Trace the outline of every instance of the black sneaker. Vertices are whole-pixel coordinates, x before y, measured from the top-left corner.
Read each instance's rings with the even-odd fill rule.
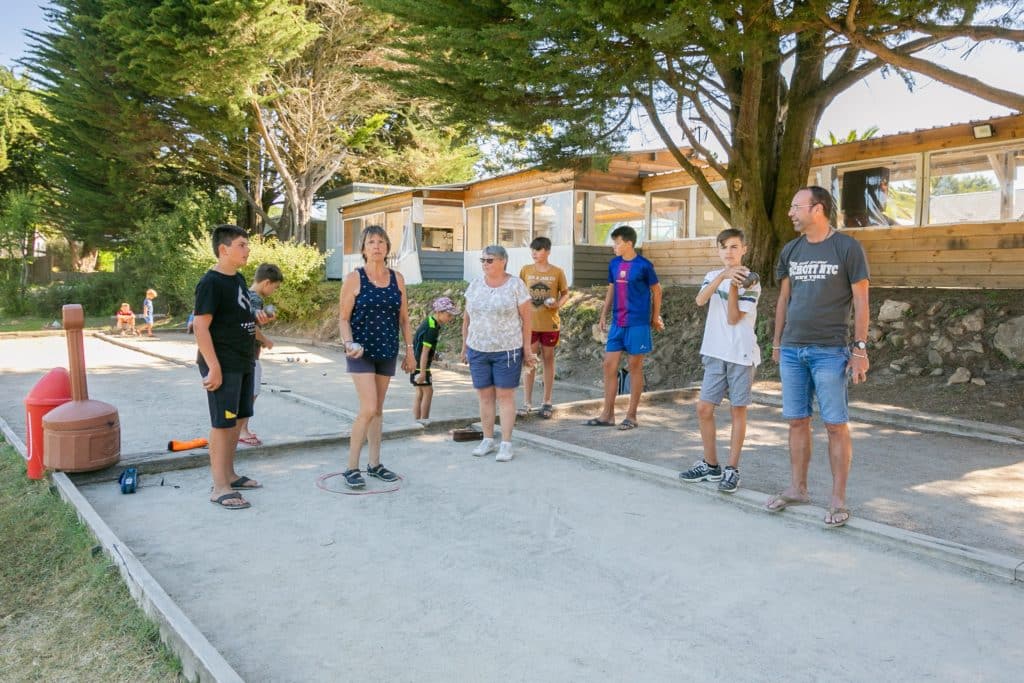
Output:
[[[379,479],[386,482],[395,482],[399,477],[393,472],[389,470],[379,463],[376,467],[368,467],[367,472],[368,475]]]
[[[738,469],[734,468],[730,466],[726,466],[721,480],[718,486],[718,491],[724,493],[733,493],[737,490],[740,479]]]
[[[349,469],[342,473],[346,485],[350,488],[356,489],[365,487],[365,481],[362,476],[359,469]]]
[[[679,478],[686,482],[699,482],[704,481],[717,482],[721,480],[723,475],[719,465],[711,466],[703,460],[696,463],[689,469],[679,474]]]

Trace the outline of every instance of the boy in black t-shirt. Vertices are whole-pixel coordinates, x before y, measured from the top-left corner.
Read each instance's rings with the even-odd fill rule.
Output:
[[[261,484],[234,471],[234,460],[240,428],[238,418],[251,417],[252,411],[255,336],[257,317],[250,302],[245,278],[237,271],[247,263],[250,250],[246,231],[234,225],[219,225],[213,230],[212,245],[218,263],[202,277],[196,287],[194,331],[198,347],[197,361],[207,395],[212,425],[209,442],[213,488],[211,502],[231,510],[251,507],[239,491],[261,488]]]
[[[410,375],[410,382],[416,387],[414,400],[413,415],[416,421],[425,426],[430,423],[429,417],[433,393],[432,380],[430,368],[437,349],[441,326],[447,324],[460,312],[449,297],[440,297],[432,302],[432,312],[418,328],[414,336],[413,344],[415,356],[417,360],[417,370]]]

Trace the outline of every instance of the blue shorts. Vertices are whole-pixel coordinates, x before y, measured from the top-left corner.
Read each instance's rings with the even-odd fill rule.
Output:
[[[650,325],[637,325],[622,327],[612,324],[608,334],[605,352],[618,352],[625,351],[630,355],[643,355],[651,352],[653,348],[651,329]]]
[[[746,366],[709,356],[702,356],[702,361],[704,372],[699,399],[718,406],[727,393],[731,407],[744,407],[749,406],[752,400],[751,392],[756,370],[755,366]]]
[[[348,373],[353,374],[374,374],[384,376],[392,377],[396,374],[397,361],[397,357],[388,359],[381,360],[371,359],[364,356],[356,359],[346,357],[347,369]]]
[[[813,412],[813,399],[817,399],[822,420],[827,424],[844,424],[848,422],[848,368],[850,353],[849,347],[805,346],[801,347],[784,346],[780,350],[780,372],[783,396],[783,418],[791,420],[810,417]]]
[[[523,363],[523,353],[521,348],[507,351],[489,352],[481,352],[468,348],[467,353],[472,381],[475,389],[485,389],[493,386],[504,389],[513,389],[519,386]]]

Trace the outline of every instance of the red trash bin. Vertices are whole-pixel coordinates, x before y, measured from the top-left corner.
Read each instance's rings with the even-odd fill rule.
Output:
[[[45,415],[55,408],[72,400],[72,386],[69,372],[65,368],[59,367],[53,369],[43,376],[24,399],[26,410],[27,476],[31,479],[43,479],[43,433],[42,420]]]

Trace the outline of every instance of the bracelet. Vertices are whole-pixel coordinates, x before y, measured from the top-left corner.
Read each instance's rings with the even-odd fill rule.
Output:
[[[852,353],[851,355],[855,357],[867,359],[869,357],[865,354],[860,354]]]

